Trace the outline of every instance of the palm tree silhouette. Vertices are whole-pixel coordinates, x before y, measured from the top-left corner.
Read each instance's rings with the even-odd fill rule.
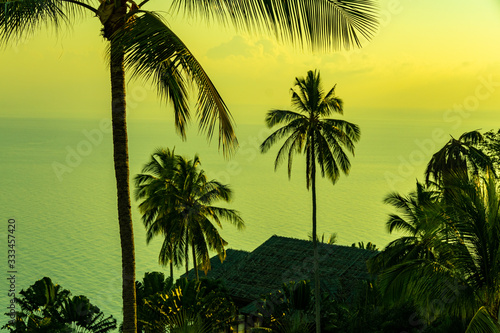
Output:
[[[86,332],[105,333],[113,331],[117,328],[116,320],[111,316],[105,317],[104,313],[96,306],[91,303],[88,298],[82,295],[72,297],[70,291],[62,288],[60,285],[53,283],[49,277],[44,277],[36,282],[28,288],[19,292],[19,297],[16,297],[16,302],[19,306],[20,310],[16,314],[15,322],[4,325],[1,329],[7,329],[11,332]]]
[[[191,253],[197,281],[199,266],[206,272],[210,267],[209,250],[215,250],[223,261],[225,257],[225,247],[227,243],[220,235],[214,224],[222,229],[222,220],[228,221],[240,229],[244,228],[244,223],[237,211],[231,209],[218,207],[211,205],[217,201],[231,201],[232,193],[230,188],[215,180],[208,180],[203,170],[199,169],[200,161],[197,155],[191,160],[187,160],[167,149],[159,149],[153,154],[149,163],[143,168],[143,172],[135,177],[136,189],[136,199],[143,201],[138,205],[143,221],[147,229],[147,242],[159,234],[165,237],[158,261],[162,264],[170,263],[172,275],[172,264],[179,264],[184,261],[187,274],[189,269],[189,250],[191,246]]]
[[[391,230],[400,230],[408,234],[390,243],[371,265],[378,273],[380,285],[387,300],[411,299],[418,305],[425,307],[438,300],[443,303],[439,310],[440,314],[470,320],[476,314],[473,326],[478,324],[477,319],[484,321],[486,315],[492,318],[498,330],[499,326],[498,317],[500,305],[500,196],[498,180],[490,173],[479,179],[466,179],[458,173],[454,180],[447,179],[449,186],[453,187],[448,200],[444,200],[442,194],[436,198],[432,192],[419,189],[408,198],[391,195],[387,200],[407,216],[391,215],[388,224]]]
[[[440,192],[432,189],[417,181],[416,184],[416,190],[405,196],[395,193],[391,193],[384,198],[384,203],[391,205],[398,210],[399,214],[390,214],[386,225],[389,233],[398,232],[405,235],[391,241],[379,255],[370,261],[370,270],[374,271],[381,271],[388,267],[399,264],[404,261],[415,260],[425,258],[432,260],[436,254],[433,249],[440,246],[440,242],[436,243],[437,239],[446,238],[442,233],[447,230],[440,227],[448,223],[446,214],[443,212],[441,204],[442,196]]]
[[[216,125],[219,131],[219,144],[227,155],[236,148],[237,142],[233,129],[232,119],[227,107],[207,74],[187,47],[169,27],[157,13],[142,9],[150,0],[143,0],[137,3],[133,0],[4,0],[0,16],[0,45],[24,38],[44,26],[53,26],[57,31],[70,24],[76,19],[90,14],[99,18],[102,25],[102,35],[109,43],[108,51],[110,64],[112,105],[113,151],[117,193],[118,218],[122,255],[122,288],[124,333],[136,332],[135,257],[133,230],[130,201],[125,89],[125,68],[134,76],[152,82],[161,97],[170,102],[174,107],[176,129],[184,138],[186,125],[190,118],[187,97],[186,83],[191,82],[198,88],[197,109],[200,128],[211,138]],[[264,1],[218,0],[199,1],[195,0],[173,0],[172,9],[198,15],[205,20],[215,19],[223,24],[230,23],[240,30],[271,33],[279,40],[317,49],[338,49],[361,45],[361,38],[370,39],[377,28],[376,6],[373,0],[346,0],[341,2],[325,0]]]
[[[166,200],[169,196],[167,189],[167,185],[173,181],[176,164],[176,157],[174,150],[164,149],[158,149],[152,156],[150,161],[143,168],[141,174],[135,176],[135,196],[136,200],[143,199],[138,208],[142,215],[142,219],[145,226],[147,226],[146,240],[148,244],[156,234],[162,234],[162,230],[170,230],[172,222],[168,220],[169,209],[173,205]],[[175,234],[164,235],[165,238],[159,254],[159,264],[165,266],[170,265],[170,276],[173,280],[173,267],[181,265],[183,253],[180,248],[173,245],[178,241],[173,238]]]
[[[284,125],[269,136],[261,145],[261,152],[265,153],[277,142],[286,137],[285,141],[279,150],[275,162],[275,170],[284,159],[288,157],[288,175],[291,176],[292,162],[294,153],[304,153],[306,157],[306,179],[307,189],[311,188],[312,196],[312,236],[314,251],[314,264],[316,307],[316,332],[320,332],[319,276],[318,265],[316,206],[316,163],[318,164],[322,177],[326,176],[334,185],[342,172],[348,174],[350,167],[350,162],[344,148],[354,155],[354,143],[360,139],[360,131],[358,126],[344,120],[325,118],[333,113],[343,114],[342,100],[335,95],[335,86],[325,93],[322,88],[319,71],[309,71],[306,77],[295,78],[295,85],[292,89],[292,104],[299,112],[275,109],[268,112],[266,119],[267,126],[271,128],[277,125]]]
[[[463,177],[468,180],[471,177],[477,177],[481,172],[494,171],[494,166],[491,158],[479,147],[484,141],[483,135],[478,131],[464,132],[458,139],[452,137],[439,151],[434,154],[428,164],[425,174],[427,184],[434,183],[447,188],[449,178],[453,182],[457,176]]]
[[[174,284],[172,277],[166,278],[162,272],[146,272],[142,280],[143,281],[136,281],[137,308],[138,320],[138,332],[142,332],[146,331],[146,326],[151,323],[153,323],[158,320],[159,315],[157,313],[150,311],[150,310],[147,304],[148,299],[159,297],[163,294],[167,294],[172,288]]]

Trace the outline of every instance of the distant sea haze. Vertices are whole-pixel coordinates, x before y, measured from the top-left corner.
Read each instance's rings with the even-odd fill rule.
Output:
[[[121,264],[110,124],[108,119],[34,119],[0,118],[0,203],[2,215],[1,244],[6,254],[8,219],[16,219],[16,238],[17,292],[45,276],[77,295],[84,294],[107,315],[111,314],[121,322]],[[263,156],[258,146],[272,132],[263,125],[240,125],[236,128],[241,149],[230,159],[225,159],[217,149],[217,139],[210,144],[194,128],[184,143],[177,135],[171,123],[162,121],[134,120],[129,122],[130,177],[138,174],[155,149],[161,147],[175,148],[176,153],[191,159],[197,152],[208,176],[230,185],[234,192],[234,200],[228,206],[240,211],[247,227],[243,232],[226,223],[221,233],[231,248],[251,251],[274,234],[306,240],[311,231],[311,193],[306,190],[304,157],[295,156],[291,180],[287,175],[286,163],[274,171],[275,148]],[[396,191],[404,194],[413,189],[417,178],[422,180],[425,167],[432,154],[449,139],[450,124],[433,123],[404,120],[346,119],[360,125],[362,132],[349,176],[344,176],[333,186],[326,180],[318,179],[318,234],[338,233],[338,244],[347,245],[356,242],[374,242],[380,249],[397,236],[388,234],[385,227],[388,213],[394,212],[381,201],[389,192]],[[158,265],[158,254],[162,239],[156,239],[146,246],[144,228],[132,197],[136,253],[137,279],[141,279],[147,271],[163,271],[168,276],[169,270]],[[8,306],[7,292],[1,292],[1,304]],[[480,128],[464,124],[464,131]],[[4,279],[2,290],[8,290],[8,281]],[[5,324],[8,318],[1,315],[0,324]],[[7,271],[6,256],[3,271]],[[183,273],[181,267],[176,274]]]

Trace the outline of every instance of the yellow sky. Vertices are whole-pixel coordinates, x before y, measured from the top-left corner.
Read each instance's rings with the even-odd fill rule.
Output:
[[[325,86],[337,85],[337,94],[344,99],[346,116],[355,113],[356,117],[390,117],[404,110],[404,117],[420,117],[430,112],[448,120],[497,109],[500,104],[500,0],[465,1],[393,0],[380,2],[381,12],[381,26],[377,36],[362,49],[349,52],[314,54],[278,44],[270,37],[239,34],[229,27],[224,29],[213,23],[209,25],[167,14],[168,6],[157,0],[151,0],[146,9],[164,11],[169,22],[202,64],[218,88],[238,123],[262,123],[266,110],[289,107],[289,90],[296,76],[303,76],[310,69],[320,69]],[[45,30],[13,47],[8,47],[0,52],[0,116],[31,117],[108,117],[110,106],[109,79],[105,59],[105,43],[100,36],[98,19],[90,16],[59,37]],[[128,83],[129,118],[173,118],[169,108],[159,103],[153,90],[137,81]],[[452,110],[456,104],[466,106],[469,111]]]

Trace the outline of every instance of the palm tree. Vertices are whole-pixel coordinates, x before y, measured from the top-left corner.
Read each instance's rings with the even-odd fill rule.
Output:
[[[187,47],[167,25],[157,13],[142,9],[150,0],[143,0],[138,3],[130,0],[4,0],[0,16],[0,45],[21,39],[46,26],[52,26],[59,30],[69,25],[78,17],[88,15],[100,17],[103,37],[108,41],[111,79],[113,142],[113,151],[117,192],[118,217],[122,255],[122,289],[124,324],[124,333],[136,332],[135,259],[129,185],[128,150],[125,93],[125,69],[131,70],[131,75],[152,82],[161,97],[171,102],[174,108],[176,128],[184,139],[186,124],[190,118],[187,100],[186,82],[193,82],[198,89],[197,110],[201,129],[211,138],[217,122],[219,130],[219,144],[228,155],[237,145],[230,114],[224,102],[207,74]],[[190,14],[198,14],[206,20],[215,19],[224,24],[230,21],[236,28],[254,32],[267,32],[275,35],[278,40],[291,42],[318,49],[338,49],[361,45],[360,37],[370,39],[377,28],[376,6],[373,0],[319,1],[264,1],[174,0],[172,9],[179,11],[183,10]]]
[[[479,145],[479,146],[491,159],[494,166],[495,173],[499,176],[500,168],[500,130],[491,130],[483,134],[483,140]]]
[[[483,135],[478,131],[470,131],[462,134],[459,139],[451,138],[439,151],[434,154],[429,162],[425,172],[427,185],[432,182],[446,188],[449,177],[452,182],[458,176],[468,179],[470,176],[474,177],[478,176],[480,172],[492,171],[494,169],[491,158],[478,147],[484,142]]]
[[[172,229],[167,218],[168,210],[170,206],[166,199],[169,197],[167,189],[167,184],[171,183],[174,177],[177,159],[174,150],[164,149],[158,149],[152,156],[151,160],[143,167],[142,174],[135,176],[135,183],[136,187],[135,194],[136,199],[144,199],[140,204],[138,208],[142,215],[143,223],[148,227],[146,235],[146,240],[148,244],[163,229],[167,230]],[[180,240],[172,238],[176,235],[172,233],[167,236],[164,234],[165,238],[159,254],[158,260],[159,264],[165,266],[170,265],[170,276],[173,280],[173,267],[181,265],[182,259],[182,253],[177,246],[173,246]]]
[[[306,78],[301,77],[295,79],[295,85],[292,89],[292,104],[299,112],[276,109],[269,111],[266,117],[266,123],[269,128],[279,125],[284,125],[269,136],[261,145],[261,152],[265,153],[276,143],[283,138],[287,137],[284,143],[278,152],[275,162],[275,169],[288,156],[288,176],[291,177],[292,162],[294,153],[304,153],[306,157],[306,183],[307,189],[311,188],[312,194],[312,236],[314,251],[314,264],[316,307],[316,332],[320,332],[320,295],[318,263],[316,207],[316,163],[318,163],[322,177],[326,176],[334,185],[341,173],[348,174],[350,167],[350,162],[344,148],[354,155],[354,143],[360,139],[360,131],[358,126],[344,120],[324,118],[334,113],[343,114],[342,100],[335,95],[335,86],[325,93],[322,88],[319,71],[309,71]]]
[[[378,247],[374,243],[370,242],[367,242],[365,245],[364,242],[358,242],[357,244],[352,242],[351,247],[357,247],[361,249],[364,249],[372,251],[378,251]]]
[[[439,314],[470,320],[476,312],[480,321],[484,318],[485,311],[498,323],[500,303],[500,191],[498,182],[491,174],[478,180],[468,180],[457,175],[454,182],[448,180],[453,189],[450,193],[450,201],[438,200],[429,205],[418,205],[420,212],[406,228],[405,223],[394,219],[393,225],[406,229],[415,235],[422,235],[418,241],[407,241],[408,237],[403,237],[391,243],[381,255],[385,264],[379,275],[380,285],[387,299],[411,299],[424,308],[439,303]]]
[[[384,202],[391,205],[399,211],[399,214],[390,214],[386,225],[389,233],[397,232],[405,234],[405,235],[389,243],[384,250],[376,257],[370,261],[370,268],[373,272],[380,271],[389,266],[395,265],[403,261],[421,258],[434,258],[434,250],[437,237],[443,238],[440,234],[445,231],[440,227],[447,222],[446,217],[440,204],[440,193],[431,189],[417,181],[415,191],[406,196],[403,196],[397,193],[391,193],[384,200]]]
[[[318,235],[317,236],[317,242],[331,245],[337,243],[337,233],[331,233],[325,241],[325,233],[323,233],[320,239]],[[312,234],[308,234],[309,241],[312,241]]]
[[[204,279],[197,281],[184,278],[177,280],[175,284],[167,291],[157,293],[146,298],[144,303],[146,312],[148,313],[149,318],[155,318],[150,322],[145,322],[144,328],[145,332],[191,332],[195,333],[214,332],[220,332],[226,329],[233,321],[237,312],[236,307],[224,288],[219,281]]]
[[[263,307],[257,311],[265,314],[264,319],[264,326],[268,326],[269,332],[286,333],[305,333],[314,331],[314,304],[309,280],[301,280],[299,281],[292,281],[283,284],[281,289],[273,293],[264,296],[260,305]]]
[[[472,179],[478,179],[481,174],[488,173],[494,174],[494,166],[492,158],[483,151],[484,137],[478,130],[463,133],[458,140],[452,137],[439,151],[434,154],[429,162],[425,173],[427,185],[433,184],[441,187],[443,199],[451,205],[450,201],[453,196],[452,192],[454,188],[453,184],[458,176],[465,180]]]
[[[46,277],[37,281],[27,289],[19,292],[20,297],[15,299],[21,309],[16,314],[15,324],[9,323],[2,327],[2,329],[7,329],[11,332],[82,332],[105,333],[109,332],[117,328],[116,321],[112,316],[105,317],[104,313],[96,306],[90,303],[89,299],[83,295],[71,297],[70,291],[62,288],[60,285],[54,284],[50,278]]]
[[[187,275],[189,268],[189,247],[191,247],[194,269],[198,280],[198,259],[201,267],[205,272],[210,268],[209,250],[215,250],[223,261],[225,257],[225,247],[227,243],[220,235],[213,223],[222,228],[221,220],[227,220],[239,229],[244,228],[244,223],[237,211],[231,209],[212,206],[213,203],[220,200],[230,202],[233,193],[228,186],[222,184],[215,180],[208,181],[203,170],[199,169],[200,161],[198,155],[191,160],[187,160],[167,149],[159,149],[153,154],[149,163],[143,168],[142,173],[135,177],[136,187],[136,199],[142,200],[139,206],[143,221],[147,229],[147,242],[159,234],[165,237],[158,261],[162,264],[170,263],[171,267],[173,263],[179,263],[184,260]]]
[[[151,312],[149,306],[147,306],[147,302],[162,294],[166,294],[173,288],[173,277],[166,278],[162,272],[146,272],[142,281],[136,281],[137,308],[138,324],[138,332],[143,332],[149,324],[159,320],[160,316],[159,313]]]

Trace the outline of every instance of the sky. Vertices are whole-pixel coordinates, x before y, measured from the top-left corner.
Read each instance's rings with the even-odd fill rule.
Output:
[[[390,121],[395,117],[413,119],[427,118],[459,126],[462,121],[474,116],[496,115],[494,111],[500,102],[500,0],[464,1],[396,0],[380,1],[380,26],[377,34],[360,49],[337,52],[312,52],[276,42],[271,36],[240,34],[230,27],[221,27],[215,22],[208,23],[170,12],[168,3],[156,0],[148,3],[145,9],[161,11],[168,23],[187,45],[203,66],[220,92],[238,124],[262,124],[265,114],[271,108],[290,108],[290,89],[296,76],[304,76],[311,68],[320,70],[325,89],[337,84],[336,93],[344,102],[346,119],[379,119]],[[20,42],[0,50],[0,117],[99,118],[109,117],[110,103],[110,89],[108,69],[106,63],[106,43],[100,35],[100,24],[97,17],[88,16],[57,35],[50,29],[44,29]],[[152,89],[141,82],[128,80],[128,119],[173,119],[171,108],[161,103]]]

